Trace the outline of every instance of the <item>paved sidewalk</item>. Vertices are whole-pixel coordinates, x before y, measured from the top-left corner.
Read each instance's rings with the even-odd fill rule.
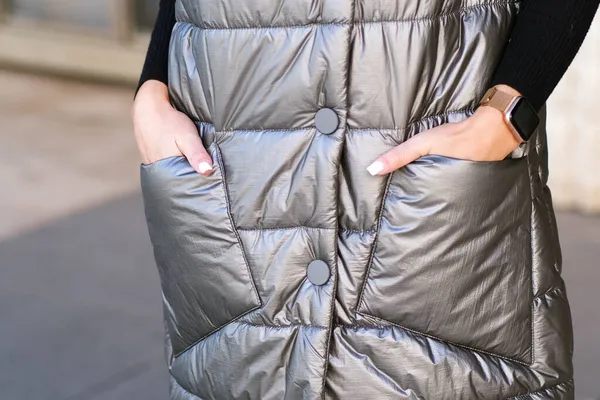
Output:
[[[129,110],[132,93],[129,89],[97,86],[0,72],[0,85],[3,89],[0,105],[0,180],[3,184],[0,199],[0,400],[163,400],[167,398],[167,377],[163,353],[163,331],[158,276],[152,257],[138,187],[138,160],[129,125]],[[600,278],[600,218],[559,212],[559,225],[564,257],[564,273],[572,306],[576,337],[577,400],[600,398],[597,381],[600,376],[600,293],[597,289]]]

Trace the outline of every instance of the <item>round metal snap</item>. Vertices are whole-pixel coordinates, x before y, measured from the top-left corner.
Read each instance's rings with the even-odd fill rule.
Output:
[[[307,272],[307,276],[310,282],[316,285],[323,285],[329,280],[330,276],[330,271],[329,267],[325,261],[319,260],[314,260],[308,265]]]
[[[337,114],[333,109],[329,108],[322,108],[317,111],[315,118],[315,123],[316,129],[320,132],[324,134],[330,134],[335,132],[338,127],[339,123],[339,118]]]

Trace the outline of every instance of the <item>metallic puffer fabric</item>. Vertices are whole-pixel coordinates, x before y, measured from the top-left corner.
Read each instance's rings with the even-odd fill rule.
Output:
[[[184,157],[171,157],[141,167],[141,180],[148,226],[161,279],[167,335],[166,342],[171,381],[171,400],[413,399],[573,399],[571,318],[561,271],[561,254],[548,180],[544,108],[541,112],[542,122],[532,141],[501,162],[476,162],[437,155],[426,156],[386,176],[372,177],[365,168],[379,155],[425,129],[468,118],[486,90],[521,4],[504,0],[178,0],[170,50],[169,87],[172,104],[195,121],[201,137],[216,165],[209,177],[196,174]]]

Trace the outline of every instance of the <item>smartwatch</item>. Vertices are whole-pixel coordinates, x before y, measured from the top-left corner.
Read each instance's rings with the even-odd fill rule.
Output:
[[[528,99],[523,96],[515,96],[505,92],[495,87],[491,87],[483,96],[479,104],[481,106],[490,106],[499,110],[504,114],[504,119],[515,137],[519,143],[529,140],[538,126],[540,121],[537,113]]]

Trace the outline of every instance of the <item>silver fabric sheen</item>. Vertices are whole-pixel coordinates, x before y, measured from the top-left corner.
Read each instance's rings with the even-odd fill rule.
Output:
[[[211,176],[198,176],[183,157],[170,157],[141,167],[141,182],[149,231],[162,284],[172,400],[421,399],[573,399],[572,332],[569,307],[561,272],[561,254],[548,180],[544,107],[541,112],[542,123],[529,143],[501,162],[476,162],[435,155],[426,156],[386,176],[372,177],[365,168],[379,155],[427,128],[468,118],[488,86],[521,3],[507,0],[178,0],[170,48],[169,87],[172,104],[193,119],[216,165]],[[330,107],[339,119],[338,129],[327,135],[315,128],[316,113]],[[322,286],[307,279],[307,266],[316,259],[326,262],[331,276]]]

